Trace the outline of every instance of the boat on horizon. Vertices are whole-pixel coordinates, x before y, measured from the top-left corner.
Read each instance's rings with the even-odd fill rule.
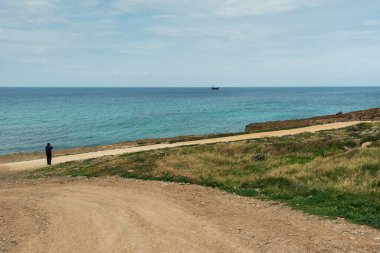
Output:
[[[211,90],[219,90],[219,87],[215,86],[213,86],[212,85]]]

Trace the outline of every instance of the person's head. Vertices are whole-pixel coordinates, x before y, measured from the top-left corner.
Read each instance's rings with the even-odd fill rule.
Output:
[[[49,143],[47,143],[47,146],[51,146],[51,144]]]

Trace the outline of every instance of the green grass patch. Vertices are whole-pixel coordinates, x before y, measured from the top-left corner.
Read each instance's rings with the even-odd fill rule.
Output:
[[[380,163],[369,163],[362,165],[361,168],[362,171],[366,171],[370,173],[372,175],[377,175],[380,170]]]
[[[285,164],[304,164],[312,161],[313,159],[314,161],[314,157],[302,156],[287,156],[285,157],[284,158]]]

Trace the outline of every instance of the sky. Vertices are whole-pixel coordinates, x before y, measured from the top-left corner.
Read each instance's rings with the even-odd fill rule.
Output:
[[[105,87],[120,86],[131,87],[154,86],[169,86],[180,87],[217,85],[234,87],[261,86],[380,86],[380,0],[107,0],[0,0],[0,86],[14,87],[21,86],[101,86]]]

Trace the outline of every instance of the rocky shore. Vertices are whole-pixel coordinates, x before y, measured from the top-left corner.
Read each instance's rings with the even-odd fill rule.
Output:
[[[256,132],[277,130],[295,128],[303,127],[322,124],[341,122],[356,121],[380,121],[380,108],[372,108],[365,110],[357,111],[346,113],[339,112],[334,115],[319,116],[310,118],[302,119],[289,120],[279,121],[273,121],[258,123],[253,123],[246,126],[245,132],[250,133]]]

